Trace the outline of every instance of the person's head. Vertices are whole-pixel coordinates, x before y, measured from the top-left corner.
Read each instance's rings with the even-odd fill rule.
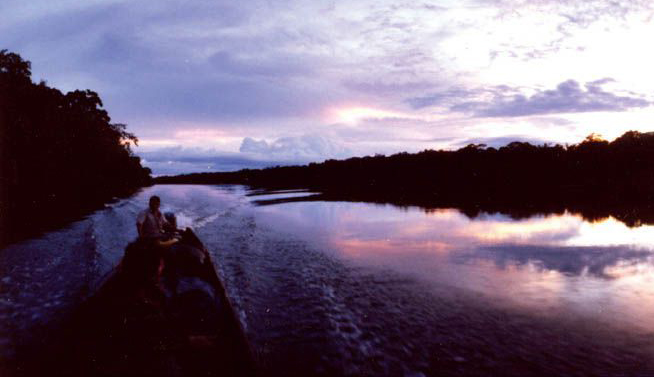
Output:
[[[155,195],[155,196],[150,197],[149,204],[149,208],[153,211],[155,211],[159,209],[161,201],[159,197]]]

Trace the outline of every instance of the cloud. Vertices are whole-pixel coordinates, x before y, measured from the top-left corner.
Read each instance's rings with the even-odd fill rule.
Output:
[[[475,0],[475,2],[483,6],[490,6],[496,8],[500,18],[509,14],[517,14],[528,11],[537,11],[546,14],[555,14],[564,18],[564,24],[574,25],[578,27],[587,27],[591,24],[600,20],[609,18],[622,20],[631,14],[653,9],[652,4],[650,0],[591,0],[581,1],[559,0],[542,0],[536,1],[514,0]]]
[[[230,150],[253,161],[309,161],[342,156],[397,152],[449,144],[429,142],[435,135],[457,141],[485,135],[496,137],[529,133],[519,128],[535,119],[515,119],[524,123],[511,127],[497,126],[500,120],[474,118],[595,111],[618,111],[650,104],[636,94],[608,91],[606,82],[556,86],[562,76],[586,83],[590,78],[612,76],[639,92],[648,91],[650,59],[634,46],[645,45],[649,29],[645,1],[468,0],[435,5],[397,0],[374,0],[321,2],[296,0],[286,2],[209,0],[126,1],[122,0],[55,1],[0,1],[2,47],[17,52],[31,61],[35,80],[43,79],[63,91],[88,88],[98,92],[114,121],[126,123],[142,139],[168,139],[171,145],[189,145]],[[350,124],[336,124],[329,111],[354,107],[369,108],[405,114],[404,119],[358,119]],[[197,128],[199,124],[222,131],[232,139],[228,145],[205,140],[190,142],[172,131]],[[329,135],[328,139],[291,137],[298,134]],[[620,70],[621,61],[637,64],[639,69]],[[632,46],[619,55],[613,60],[614,50],[621,45]],[[540,83],[552,91],[526,92]],[[227,161],[220,155],[229,166],[245,166],[249,161]],[[239,143],[248,135],[252,142],[242,142],[244,152],[237,153]],[[181,162],[195,168],[206,161]],[[570,130],[563,130],[560,139],[572,138]],[[537,72],[534,63],[552,68]]]
[[[200,120],[225,120],[273,117],[300,116],[319,111],[338,89],[338,85],[314,85],[318,80],[310,75],[322,65],[310,50],[297,47],[309,45],[303,39],[314,30],[299,33],[288,30],[308,24],[280,25],[282,9],[262,1],[236,5],[226,1],[199,1],[188,4],[177,1],[158,2],[150,1],[135,5],[129,2],[84,5],[71,3],[62,8],[43,3],[43,8],[9,7],[8,11],[22,16],[9,25],[0,25],[5,47],[18,52],[33,62],[36,79],[43,78],[63,91],[89,88],[99,92],[112,116],[127,123],[140,118]],[[268,23],[266,14],[275,16]]]
[[[342,144],[324,135],[305,135],[296,137],[283,137],[269,143],[264,140],[256,140],[249,137],[244,138],[240,148],[240,152],[268,159],[272,158],[284,160],[305,161],[321,161],[330,158],[341,158],[351,155],[351,151]]]
[[[240,152],[251,153],[268,153],[271,149],[267,142],[264,140],[257,141],[249,137],[244,138],[240,147]]]
[[[331,138],[324,135],[303,135],[303,136],[279,138],[270,143],[264,140],[258,140],[248,137],[243,139],[239,152],[226,152],[214,148],[171,146],[137,150],[137,154],[143,159],[144,165],[152,169],[154,175],[168,175],[192,172],[233,171],[243,169],[256,169],[274,166],[306,164],[310,162],[318,162],[331,158],[342,158],[351,156],[350,150],[340,143]]]
[[[529,97],[523,94],[508,95],[497,92],[490,101],[467,101],[452,106],[450,110],[470,114],[476,117],[512,117],[536,115],[568,113],[595,112],[605,111],[614,112],[625,111],[632,108],[640,108],[650,106],[652,102],[633,95],[619,95],[603,90],[601,86],[614,80],[608,78],[586,83],[583,88],[577,81],[571,79],[560,83],[555,89],[539,91]]]
[[[251,56],[238,57],[227,51],[219,51],[211,56],[208,60],[210,65],[223,74],[230,74],[243,77],[267,77],[275,80],[282,79],[287,79],[293,76],[306,76],[311,74],[315,66],[309,64],[304,58],[288,55],[283,57],[271,55],[266,56],[262,56],[258,54]],[[279,64],[279,60],[284,60],[285,64]]]
[[[505,57],[526,62],[557,57],[564,55],[571,57],[584,51],[592,40],[605,33],[609,40],[617,31],[624,30],[643,22],[649,23],[653,15],[654,3],[648,0],[588,0],[582,1],[550,0],[527,1],[523,0],[473,0],[481,8],[494,10],[493,27],[488,33],[493,33],[498,29],[503,29],[495,21],[507,25],[514,23],[523,30],[530,30],[526,33],[513,31],[511,35],[506,35],[488,51],[491,62],[499,57]],[[578,38],[579,36],[590,32],[594,36],[590,39]],[[625,41],[636,45],[640,43],[633,41]],[[502,63],[507,64],[505,59]]]
[[[559,1],[559,14],[564,17],[566,21],[561,27],[564,27],[572,25],[583,28],[587,27],[591,24],[605,18],[610,18],[624,20],[632,13],[651,10],[652,6],[651,2],[647,0],[632,0],[626,1],[604,0],[592,0],[594,1],[575,2]]]
[[[359,93],[380,96],[390,96],[400,94],[407,94],[426,90],[434,86],[434,82],[427,80],[412,80],[395,80],[392,78],[378,79],[380,78],[362,79],[354,79],[350,78],[343,81],[342,84],[347,88]]]
[[[255,158],[247,154],[221,151],[211,148],[189,148],[177,146],[152,149],[147,151],[137,151],[137,153],[142,159],[143,165],[150,168],[155,176],[166,175],[173,175],[192,172],[209,172],[234,171],[248,168],[251,169],[256,169],[280,165],[298,164],[301,161],[278,161],[271,159],[263,160]]]
[[[545,144],[553,145],[557,144],[556,142],[546,138],[548,137],[540,138],[531,136],[519,135],[506,135],[508,136],[494,137],[489,137],[471,138],[463,140],[454,144],[457,147],[464,147],[470,144],[484,144],[490,147],[498,148],[507,145],[512,142],[518,141],[519,142],[527,142],[533,145],[540,145]]]
[[[414,97],[406,99],[405,102],[415,109],[420,109],[436,105],[445,105],[458,102],[462,99],[466,99],[471,97],[480,92],[478,90],[474,90],[458,87],[454,87],[422,96]]]

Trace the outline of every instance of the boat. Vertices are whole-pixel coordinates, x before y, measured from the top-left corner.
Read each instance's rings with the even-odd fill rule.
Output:
[[[121,262],[106,279],[97,292],[82,304],[67,328],[68,339],[58,353],[67,355],[68,361],[59,363],[61,369],[56,374],[102,376],[257,376],[254,355],[248,343],[241,324],[218,276],[209,252],[191,229],[175,230],[173,236],[180,238],[172,247],[162,247],[153,241],[139,239],[129,244]]]

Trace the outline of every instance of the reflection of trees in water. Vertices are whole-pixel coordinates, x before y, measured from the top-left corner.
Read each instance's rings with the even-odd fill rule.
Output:
[[[316,193],[304,196],[257,200],[252,201],[257,205],[269,205],[298,202],[321,201],[341,201],[362,202],[392,205],[400,209],[419,208],[427,214],[437,214],[444,209],[456,209],[470,219],[477,219],[498,214],[505,215],[514,220],[523,220],[538,216],[563,215],[567,213],[580,216],[586,221],[593,223],[600,222],[612,217],[630,227],[635,227],[654,224],[654,209],[648,204],[631,203],[621,204],[601,203],[591,204],[575,202],[566,204],[544,203],[533,204],[515,203],[492,204],[488,203],[465,203],[461,202],[443,203],[426,202],[417,197],[412,200],[397,201],[391,198],[385,199],[376,199],[370,195],[342,195],[330,193]],[[256,194],[259,195],[266,193],[270,194],[278,191],[263,191]]]
[[[566,247],[505,244],[505,245],[481,247],[469,253],[454,253],[452,257],[455,262],[464,263],[481,259],[493,261],[497,266],[503,269],[509,266],[522,266],[530,264],[542,270],[554,270],[568,275],[579,276],[585,273],[594,276],[606,279],[613,278],[607,272],[607,268],[617,266],[634,265],[644,263],[651,263],[654,255],[651,251],[636,249],[626,246],[598,247]],[[457,209],[470,218],[482,218],[497,213],[508,214],[512,220],[523,220],[537,215],[548,214],[564,215],[565,211],[561,210],[555,212],[518,210],[514,213],[507,209],[501,210],[497,208],[484,212],[478,209],[472,210],[465,210]],[[253,201],[258,205],[272,205],[282,203],[339,200],[321,193],[307,196],[279,198]],[[576,228],[565,231],[551,232],[539,235],[535,241],[545,244],[566,240],[578,234]],[[615,213],[610,214],[618,219],[633,226],[637,226],[640,220],[630,220]],[[636,219],[639,215],[639,209],[635,208],[630,210],[625,209],[624,215]],[[609,216],[583,215],[585,221],[602,220]],[[438,214],[443,208],[422,208],[427,214]],[[275,191],[263,191],[256,194],[271,194]],[[594,210],[592,214],[597,214],[599,210]]]
[[[581,214],[587,220],[596,221],[612,216],[631,226],[654,223],[654,214],[650,204],[654,198],[654,134],[630,131],[610,143],[592,135],[579,143],[567,146],[555,145],[534,145],[524,142],[513,142],[498,149],[480,144],[473,144],[455,151],[429,150],[414,154],[400,153],[391,156],[357,157],[339,161],[333,160],[301,166],[292,166],[224,173],[206,173],[157,178],[160,183],[228,183],[245,184],[254,188],[275,189],[306,189],[323,193],[320,200],[342,200],[389,203],[399,206],[418,206],[426,209],[439,208],[457,208],[470,217],[475,217],[480,213],[503,213],[515,218],[524,218],[539,214],[562,213],[568,211]]]
[[[453,254],[452,259],[458,263],[466,263],[481,259],[493,261],[498,267],[503,269],[509,266],[523,266],[531,264],[537,268],[556,271],[571,276],[579,276],[585,273],[599,278],[612,279],[611,275],[606,272],[608,268],[620,265],[633,265],[645,263],[652,263],[652,252],[623,246],[609,247],[566,247],[523,245],[499,245],[495,246],[481,247],[469,253],[459,253]]]
[[[595,223],[606,221],[610,216],[623,223],[630,228],[654,224],[654,210],[649,203],[595,203],[571,202],[564,204],[552,204],[544,203],[529,205],[518,203],[498,205],[485,204],[474,207],[452,207],[458,210],[469,218],[474,219],[488,215],[499,214],[506,215],[515,220],[525,220],[536,216],[561,215],[567,213],[581,216],[586,222]],[[423,208],[426,214],[437,213],[439,208]]]

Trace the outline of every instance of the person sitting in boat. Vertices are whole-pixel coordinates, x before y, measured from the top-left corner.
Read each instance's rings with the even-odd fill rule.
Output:
[[[169,246],[179,241],[175,238],[168,240],[164,240],[165,237],[166,239],[165,228],[173,227],[168,222],[159,209],[162,200],[156,195],[149,198],[149,208],[143,211],[138,215],[136,224],[139,238],[146,239],[156,240],[160,246]]]

